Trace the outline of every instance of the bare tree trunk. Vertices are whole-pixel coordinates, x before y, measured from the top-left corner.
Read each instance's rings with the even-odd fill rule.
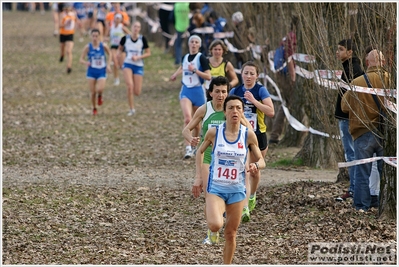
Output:
[[[389,164],[383,164],[383,172],[381,176],[380,185],[380,200],[379,213],[380,217],[396,218],[396,212],[397,196],[396,192],[397,186],[397,169]],[[387,124],[385,127],[384,155],[397,155],[396,146],[397,138],[397,131],[396,126]]]
[[[367,3],[265,3],[249,4],[239,3],[232,5],[228,3],[217,4],[217,9],[231,24],[231,15],[238,10],[243,12],[245,20],[249,20],[251,25],[255,25],[258,43],[262,44],[267,37],[270,42],[270,49],[274,50],[279,44],[282,38],[289,30],[290,16],[294,14],[300,17],[300,27],[297,31],[298,43],[297,52],[315,56],[317,61],[314,65],[296,62],[297,65],[310,71],[319,70],[342,70],[342,63],[336,59],[335,53],[339,40],[350,38],[354,39],[359,49],[359,58],[364,60],[363,56],[365,48],[371,45],[383,51],[387,58],[387,69],[392,76],[389,88],[395,88],[397,67],[396,56],[396,26],[397,8],[396,3]],[[328,133],[329,137],[303,132],[298,132],[289,125],[285,130],[284,138],[278,146],[302,146],[296,157],[301,158],[305,165],[312,167],[327,168],[336,167],[338,162],[345,162],[343,149],[339,134],[338,122],[334,115],[334,111],[337,91],[317,84],[314,80],[298,77],[296,85],[296,99],[290,109],[290,114],[307,126],[322,132]],[[396,213],[396,169],[384,163],[384,170],[381,180],[381,205],[380,214],[393,218]],[[390,138],[385,143],[385,156],[396,156],[396,115],[390,114],[388,121]],[[337,182],[349,181],[347,168],[341,168],[337,177]],[[272,127],[272,120],[266,119],[269,133]],[[395,104],[396,98],[386,98]],[[277,110],[279,103],[274,101]],[[274,89],[268,88],[272,94]],[[273,74],[268,73],[272,78]]]

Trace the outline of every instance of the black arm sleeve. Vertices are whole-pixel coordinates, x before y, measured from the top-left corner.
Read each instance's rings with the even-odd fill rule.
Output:
[[[200,57],[200,62],[202,70],[203,71],[210,70],[209,62],[208,58],[207,58],[202,54]]]

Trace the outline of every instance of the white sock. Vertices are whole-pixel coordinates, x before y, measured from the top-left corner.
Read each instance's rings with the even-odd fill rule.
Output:
[[[191,145],[187,146],[186,145],[186,150],[187,150],[191,151],[192,149]]]

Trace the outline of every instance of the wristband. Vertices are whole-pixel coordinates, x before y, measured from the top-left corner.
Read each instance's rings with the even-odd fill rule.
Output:
[[[259,170],[259,164],[256,162],[254,163],[257,169]]]

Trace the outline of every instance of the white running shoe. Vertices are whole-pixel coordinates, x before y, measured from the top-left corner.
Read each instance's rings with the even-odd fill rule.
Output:
[[[131,116],[135,114],[136,113],[135,109],[130,110],[127,114],[129,116]]]
[[[114,86],[116,86],[120,85],[120,81],[119,78],[116,78],[114,82]]]
[[[211,245],[212,245],[211,241],[210,240],[208,234],[204,240],[203,240],[202,244]]]
[[[195,156],[197,151],[197,147],[192,146],[192,155]]]
[[[184,158],[185,159],[189,159],[193,157],[193,153],[192,149],[188,148],[186,148],[186,152]]]
[[[206,238],[204,239],[202,243],[204,244],[208,244],[213,245],[219,243],[219,232],[212,232],[208,229]]]

